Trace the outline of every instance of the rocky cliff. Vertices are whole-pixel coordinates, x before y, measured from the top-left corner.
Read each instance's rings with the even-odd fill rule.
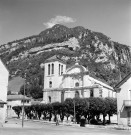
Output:
[[[68,27],[58,24],[51,28],[44,30],[40,34],[13,41],[6,44],[0,46],[0,58],[2,59],[9,69],[11,76],[21,74],[25,72],[25,69],[27,69],[30,77],[36,76],[34,77],[39,79],[40,82],[40,78],[41,70],[40,65],[48,58],[56,54],[60,56],[62,59],[66,60],[68,66],[69,65],[74,64],[76,56],[78,57],[81,65],[88,67],[91,75],[104,80],[113,86],[122,78],[131,71],[131,47],[112,41],[110,38],[103,34],[98,32],[94,32],[88,29],[86,29],[80,26],[72,28],[68,28]]]

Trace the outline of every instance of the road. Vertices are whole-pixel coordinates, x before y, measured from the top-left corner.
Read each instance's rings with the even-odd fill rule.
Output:
[[[130,135],[131,133],[131,131],[123,130],[107,129],[93,128],[81,127],[65,126],[64,125],[56,126],[55,124],[51,124],[39,122],[28,121],[24,122],[24,128],[21,127],[21,121],[15,120],[11,120],[13,121],[8,121],[11,123],[8,123],[13,125],[12,127],[8,127],[0,128],[0,135]]]

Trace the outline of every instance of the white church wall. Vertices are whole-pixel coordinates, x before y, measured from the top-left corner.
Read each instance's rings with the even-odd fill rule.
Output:
[[[73,68],[72,70],[68,71],[68,74],[80,73],[80,71],[81,73],[80,68]]]
[[[99,97],[100,96],[99,92],[99,88],[95,88],[93,89],[94,91],[94,97]]]
[[[84,92],[84,96],[85,98],[89,98],[90,96],[90,90],[89,89],[85,89]]]
[[[62,81],[63,76],[61,75],[59,75],[59,62],[55,61],[57,62],[52,62],[49,64],[54,64],[54,74],[48,75],[48,64],[50,63],[46,63],[45,66],[45,74],[44,85],[44,89],[49,88],[49,83],[51,80],[52,84],[52,88],[59,88],[60,85]],[[66,67],[63,63],[63,72],[65,72],[65,69]]]
[[[90,75],[85,75],[83,78],[83,86],[86,87],[87,86],[91,86],[92,84],[93,83],[89,80],[88,76]]]

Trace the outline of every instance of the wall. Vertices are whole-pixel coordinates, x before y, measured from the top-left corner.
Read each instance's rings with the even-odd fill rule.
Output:
[[[118,92],[117,93],[117,106],[118,120],[118,124],[121,125],[128,125],[127,110],[123,105],[123,101],[126,100],[131,100],[131,99],[130,95],[129,90],[131,90],[131,78],[126,81],[128,82],[125,82],[120,88],[122,89]]]
[[[0,99],[5,102],[7,101],[7,94],[8,82],[8,78],[9,74],[8,71],[1,61],[0,59]],[[0,123],[3,123],[5,121],[6,115],[6,110],[7,106],[5,103],[3,108],[0,108]]]

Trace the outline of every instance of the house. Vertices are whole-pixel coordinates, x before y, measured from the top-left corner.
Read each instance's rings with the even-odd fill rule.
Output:
[[[65,100],[67,98],[71,98],[78,97],[82,98],[93,97],[115,97],[115,92],[112,87],[105,83],[91,76],[90,75],[88,69],[81,65],[80,66],[77,60],[76,63],[76,64],[69,68],[66,68],[66,62],[62,60],[57,56],[56,55],[46,60],[44,64],[44,81],[43,98],[43,102],[47,103],[56,102],[61,102]]]
[[[0,123],[4,123],[5,121],[6,115],[6,111],[7,105],[6,104],[7,100],[7,96],[8,82],[9,73],[6,67],[0,59]]]
[[[31,104],[31,98],[21,95],[8,95],[7,98],[7,117],[13,117],[17,116],[13,109],[12,108],[12,107],[17,106],[23,106],[23,100],[24,102],[24,106],[30,106]]]
[[[128,74],[128,75],[115,86],[115,89],[117,93],[117,107],[118,123],[119,125],[130,126],[131,126],[131,73]]]

